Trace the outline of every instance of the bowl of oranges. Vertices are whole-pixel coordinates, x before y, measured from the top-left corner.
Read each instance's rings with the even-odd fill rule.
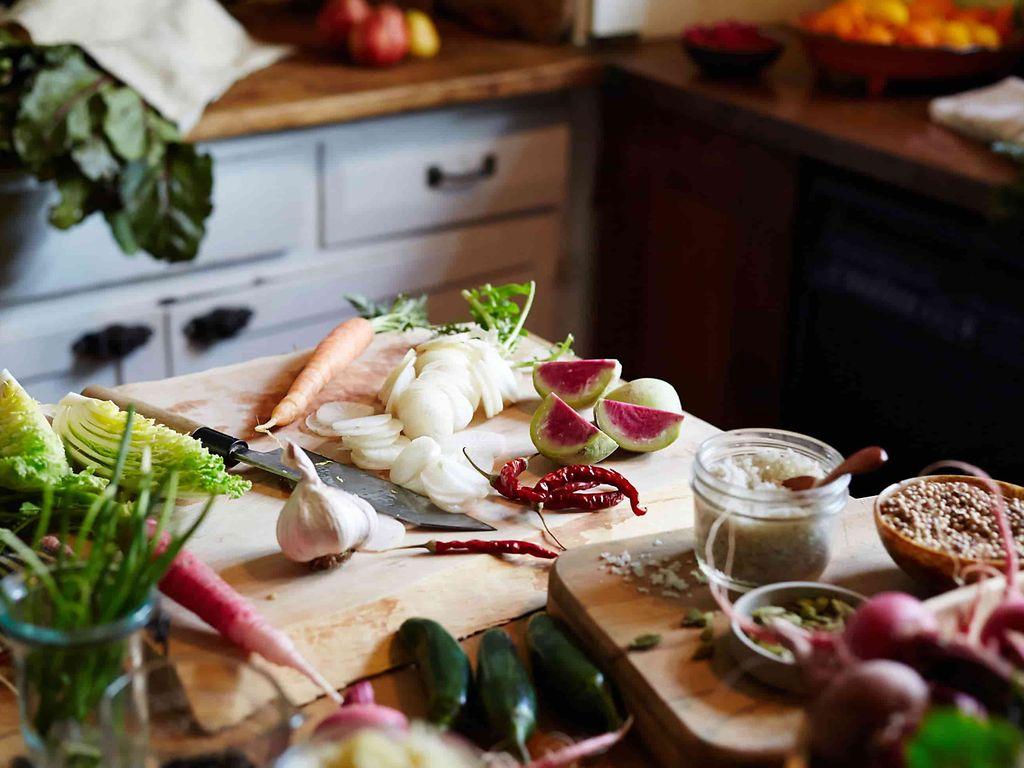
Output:
[[[1018,28],[1017,8],[1013,3],[994,7],[961,7],[952,0],[839,0],[828,7],[801,17],[798,26],[800,36],[811,63],[819,72],[857,77],[865,80],[870,95],[880,95],[890,81],[961,81],[1008,74],[1024,53],[1024,37]]]

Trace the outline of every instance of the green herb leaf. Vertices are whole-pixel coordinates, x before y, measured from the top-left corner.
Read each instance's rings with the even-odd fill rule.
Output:
[[[103,89],[102,95],[107,111],[103,123],[104,132],[114,150],[125,160],[131,161],[141,159],[146,150],[147,134],[147,126],[145,108],[141,99],[135,91],[127,87]]]
[[[380,303],[361,295],[346,294],[345,297],[363,318],[370,320],[376,333],[405,331],[415,328],[430,328],[427,312],[427,296],[411,297],[404,294],[398,294],[390,305]]]
[[[94,65],[81,49],[73,45],[37,46],[6,30],[0,30],[0,151],[8,162],[16,161],[42,181],[57,180],[62,198],[50,213],[51,223],[64,229],[76,225],[96,211],[102,212],[119,247],[128,254],[144,249],[160,260],[183,261],[196,256],[211,210],[212,181],[211,160],[184,143],[176,127],[148,106],[133,89],[116,81]]]
[[[68,229],[80,223],[91,211],[89,204],[90,195],[92,190],[89,180],[82,176],[75,174],[58,179],[59,201],[50,209],[49,216],[50,223],[59,229]]]
[[[657,634],[644,634],[635,638],[628,646],[628,650],[633,651],[642,651],[651,649],[659,645],[662,639],[661,635]]]
[[[31,87],[22,99],[14,132],[14,145],[20,157],[32,171],[39,169],[70,148],[69,119],[74,113],[71,123],[76,135],[82,135],[82,108],[78,105],[92,96],[106,79],[103,74],[89,65],[81,53],[64,57],[56,68],[39,71]]]
[[[120,165],[105,142],[101,138],[90,137],[72,150],[71,155],[77,166],[85,177],[92,181],[108,181],[114,179],[120,169]]]
[[[500,342],[509,350],[514,348],[520,336],[526,333],[524,326],[536,293],[536,283],[532,281],[525,283],[511,283],[500,286],[492,286],[489,282],[475,289],[462,291],[462,296],[469,304],[472,317],[483,329],[496,331]],[[514,298],[518,296],[526,296],[522,309]]]
[[[938,709],[929,713],[907,745],[905,753],[907,768],[1016,768],[1024,757],[1024,742],[1021,732],[1005,721],[995,718],[981,720],[952,709]]]
[[[212,191],[212,161],[209,155],[200,155],[189,145],[171,145],[159,165],[154,166],[140,160],[128,165],[121,176],[120,192],[125,217],[117,226],[127,227],[135,244],[157,258],[173,262],[194,258],[205,233],[205,221],[212,210],[210,199]]]

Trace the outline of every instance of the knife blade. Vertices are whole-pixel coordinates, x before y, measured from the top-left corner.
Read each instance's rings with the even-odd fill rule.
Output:
[[[413,526],[448,531],[494,531],[493,526],[462,513],[448,513],[438,508],[426,498],[353,466],[343,464],[306,449],[322,481],[329,485],[348,491],[365,499],[379,512]],[[293,482],[299,479],[298,473],[283,464],[280,449],[264,452],[251,449],[247,442],[205,426],[189,418],[146,403],[104,387],[90,386],[81,394],[98,399],[110,400],[123,409],[133,404],[136,412],[198,440],[211,452],[222,457],[229,468],[240,462]]]

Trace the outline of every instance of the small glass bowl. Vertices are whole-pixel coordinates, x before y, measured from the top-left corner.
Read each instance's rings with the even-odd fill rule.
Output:
[[[844,458],[833,447],[813,438],[781,429],[737,429],[706,439],[697,450],[692,485],[694,493],[696,556],[700,568],[708,578],[730,589],[742,592],[762,585],[786,581],[814,581],[823,573],[831,556],[832,542],[839,514],[847,504],[850,477],[846,475],[826,485],[799,492],[780,487],[752,489],[716,477],[710,470],[716,464],[728,458],[757,454],[766,450],[790,450],[815,462],[824,475],[837,466]]]
[[[284,751],[303,720],[271,675],[241,660],[223,656],[196,655],[150,661],[125,673],[106,689],[100,708],[105,768],[161,768],[188,759],[232,758],[232,765],[268,766]]]

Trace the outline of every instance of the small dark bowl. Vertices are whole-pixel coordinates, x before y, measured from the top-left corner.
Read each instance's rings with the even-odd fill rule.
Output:
[[[777,60],[784,50],[784,45],[777,41],[774,46],[754,51],[734,51],[697,45],[684,40],[681,44],[694,63],[708,76],[726,78],[753,77]]]

